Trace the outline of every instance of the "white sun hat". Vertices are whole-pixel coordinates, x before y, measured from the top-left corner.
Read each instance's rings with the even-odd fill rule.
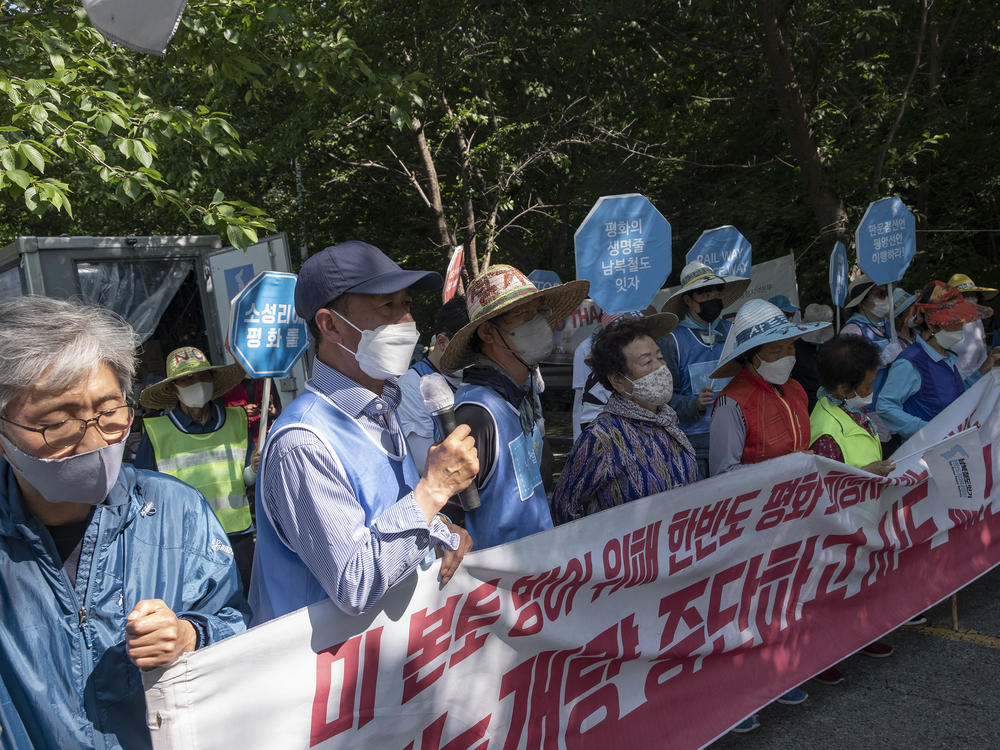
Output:
[[[698,261],[691,261],[682,270],[680,279],[681,287],[669,297],[661,309],[661,312],[670,312],[682,319],[688,311],[683,299],[683,295],[719,285],[723,285],[722,296],[723,308],[728,307],[744,293],[750,284],[750,279],[734,276],[719,276],[707,265]]]
[[[711,378],[721,378],[732,377],[738,374],[742,366],[736,359],[740,355],[754,348],[768,343],[795,338],[830,326],[830,322],[802,323],[790,323],[783,312],[776,306],[762,299],[754,299],[746,302],[737,313],[723,347],[718,368],[711,374]]]

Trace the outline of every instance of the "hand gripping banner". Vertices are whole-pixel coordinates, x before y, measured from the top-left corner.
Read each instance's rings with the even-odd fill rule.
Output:
[[[146,675],[149,723],[156,748],[398,748],[402,750],[704,746],[754,711],[961,588],[1000,562],[1000,514],[995,487],[1000,426],[1000,374],[993,371],[897,451],[897,472],[886,480],[820,457],[798,453],[648,498],[504,546],[470,554],[450,584],[440,589],[434,565],[393,588],[375,610],[350,618],[325,601],[190,655],[163,672]]]

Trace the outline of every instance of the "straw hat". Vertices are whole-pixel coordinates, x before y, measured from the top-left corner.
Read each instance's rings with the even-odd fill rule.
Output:
[[[913,324],[924,324],[928,323],[938,326],[945,326],[957,323],[965,323],[990,317],[993,313],[991,308],[970,302],[964,298],[963,294],[957,287],[935,280],[927,284],[919,294]]]
[[[693,261],[684,266],[681,273],[681,286],[667,299],[660,312],[670,312],[682,319],[689,311],[682,297],[686,294],[698,291],[712,286],[723,285],[722,296],[723,308],[728,307],[744,293],[750,284],[750,279],[733,276],[719,276],[706,264],[697,261]]]
[[[441,358],[440,367],[443,371],[454,371],[471,363],[474,353],[470,345],[477,329],[483,323],[512,310],[530,299],[537,299],[541,304],[551,307],[552,313],[549,323],[553,328],[571,314],[587,296],[589,289],[589,281],[573,281],[540,290],[519,270],[509,265],[492,265],[469,284],[466,293],[466,300],[470,321],[451,338]]]
[[[243,368],[238,364],[219,366],[212,366],[201,350],[193,347],[181,347],[169,353],[166,360],[166,378],[142,391],[139,399],[142,406],[152,409],[169,409],[177,404],[178,399],[176,390],[173,385],[174,381],[185,376],[202,372],[212,372],[214,385],[212,399],[222,396],[242,381],[245,376]]]
[[[868,293],[877,286],[867,274],[863,273],[850,282],[844,307],[846,309],[854,307],[860,304]]]
[[[980,287],[974,284],[971,278],[964,274],[955,274],[949,279],[948,284],[963,293],[978,292],[981,294],[981,300],[986,301],[992,299],[997,296],[999,290],[992,288]]]
[[[762,299],[753,299],[746,302],[737,313],[723,347],[718,368],[711,374],[711,378],[721,378],[732,377],[738,374],[742,366],[736,359],[739,355],[763,344],[795,338],[830,326],[830,322],[800,323],[790,323],[783,312],[776,306]]]

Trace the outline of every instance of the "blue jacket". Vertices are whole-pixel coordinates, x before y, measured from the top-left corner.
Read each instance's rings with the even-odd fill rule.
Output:
[[[124,632],[126,617],[138,601],[160,598],[179,616],[192,622],[203,646],[245,630],[248,613],[227,537],[206,502],[195,490],[173,478],[124,465],[105,503],[96,508],[83,539],[75,588],[65,573],[48,530],[36,517],[26,517],[14,475],[7,462],[0,458],[0,708],[0,747],[77,748],[140,748],[152,746],[146,724],[144,692],[140,673],[125,653]]]

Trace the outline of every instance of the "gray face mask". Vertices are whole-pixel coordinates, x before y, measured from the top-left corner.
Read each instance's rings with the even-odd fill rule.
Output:
[[[119,476],[125,447],[125,440],[88,452],[55,459],[44,459],[29,455],[12,444],[6,436],[0,434],[6,457],[18,475],[38,491],[47,502],[54,503],[70,502],[91,505],[97,505],[104,501]]]

